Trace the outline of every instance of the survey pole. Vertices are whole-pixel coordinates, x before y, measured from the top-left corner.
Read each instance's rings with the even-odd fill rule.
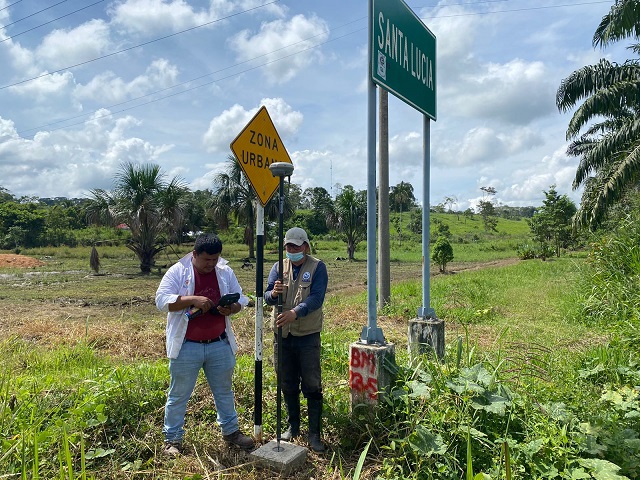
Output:
[[[264,208],[260,203],[256,201],[256,230],[257,234],[256,247],[256,293],[255,334],[255,354],[254,377],[254,435],[258,443],[262,443],[262,396],[263,386],[262,382],[263,372],[263,335],[264,321],[263,298],[264,294],[263,289],[264,251]]]
[[[274,177],[279,177],[279,214],[278,235],[279,239],[278,274],[278,281],[283,282],[283,261],[284,239],[284,231],[283,227],[284,221],[284,176],[291,176],[294,169],[292,163],[279,162],[268,165],[271,172]],[[276,438],[277,444],[275,448],[279,452],[282,447],[280,446],[281,436],[282,397],[282,328],[280,325],[277,330],[277,400],[276,423]],[[279,292],[277,307],[277,314],[280,315],[283,309],[283,295]]]

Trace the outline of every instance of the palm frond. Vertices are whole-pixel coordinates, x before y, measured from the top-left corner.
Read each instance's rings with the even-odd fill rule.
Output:
[[[617,119],[633,117],[635,112],[635,108],[640,104],[640,69],[638,69],[639,80],[618,82],[607,88],[602,88],[595,92],[588,98],[583,103],[576,111],[571,119],[566,134],[568,140],[578,135],[581,129],[596,117],[600,116],[613,119]]]
[[[631,37],[636,39],[640,34],[640,2],[637,0],[616,0],[609,13],[603,17],[594,34],[592,42],[594,47],[603,47],[620,40]]]
[[[556,95],[556,105],[560,111],[565,112],[574,107],[577,102],[594,94],[603,88],[607,88],[619,82],[632,81],[638,81],[640,77],[640,73],[637,61],[628,61],[621,65],[614,62],[610,62],[605,59],[601,59],[597,65],[589,65],[577,70],[562,81]]]
[[[574,225],[578,228],[587,227],[593,230],[602,223],[611,207],[621,200],[629,189],[635,188],[640,180],[640,145],[636,145],[628,154],[620,156],[617,162],[611,164],[599,171],[598,175],[584,180],[585,188],[583,192],[581,205],[574,219]]]
[[[572,154],[575,150],[582,157],[577,169],[573,185],[574,189],[579,187],[589,176],[598,172],[608,165],[616,164],[619,158],[623,158],[629,151],[633,150],[635,145],[640,137],[640,118],[632,119],[627,118],[625,123],[617,129],[597,140],[586,142],[583,138],[579,143],[573,142],[568,149],[568,154]]]

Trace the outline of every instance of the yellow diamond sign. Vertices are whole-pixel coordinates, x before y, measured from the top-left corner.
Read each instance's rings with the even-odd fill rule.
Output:
[[[269,165],[276,162],[292,163],[288,153],[283,144],[267,111],[263,105],[242,131],[233,141],[230,146],[235,156],[257,195],[264,208],[273,194],[279,188],[279,178],[273,176],[269,169]]]

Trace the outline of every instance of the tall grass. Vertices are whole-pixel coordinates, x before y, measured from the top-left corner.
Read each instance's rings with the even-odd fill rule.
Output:
[[[578,300],[583,307],[579,316],[587,322],[614,325],[629,322],[637,326],[640,322],[640,223],[635,217],[624,221],[617,230],[593,241],[591,253],[585,266]]]
[[[350,405],[348,378],[348,345],[356,340],[366,318],[366,295],[355,290],[337,288],[328,295],[325,307],[327,320],[323,334],[324,436],[332,454],[311,457],[297,478],[421,479],[640,478],[640,409],[637,386],[640,382],[637,315],[631,307],[619,316],[616,304],[629,304],[633,286],[622,276],[601,277],[606,290],[628,300],[606,303],[614,320],[605,323],[606,313],[585,322],[582,317],[584,283],[578,282],[578,268],[583,259],[562,258],[551,261],[523,261],[510,265],[432,277],[431,304],[447,326],[447,342],[444,360],[437,363],[426,357],[409,359],[406,349],[406,321],[414,317],[421,302],[422,287],[419,279],[393,283],[391,304],[379,315],[380,326],[397,345],[396,379],[373,417]],[[12,336],[0,342],[3,371],[0,377],[0,472],[8,478],[68,479],[72,478],[149,479],[241,478],[251,480],[273,476],[224,449],[215,421],[217,415],[206,384],[201,378],[190,403],[187,419],[187,455],[175,461],[164,460],[158,454],[168,373],[162,352],[150,358],[104,356],[99,342],[87,343],[86,334],[53,344],[40,343],[37,336]],[[77,317],[90,336],[96,321],[129,332],[145,327],[163,333],[163,317],[153,310],[151,297],[160,277],[101,278],[98,289],[80,276],[69,275],[66,287],[56,283],[27,285],[3,293],[2,305],[40,304],[65,298],[108,306],[104,311],[94,308],[90,322],[84,309]],[[253,355],[249,351],[238,357],[234,386],[241,428],[250,432],[253,420]],[[632,247],[634,235],[624,249],[614,242],[604,242],[596,264],[634,274]],[[275,433],[275,375],[265,350],[264,385],[264,436]],[[336,276],[354,274],[353,285],[363,284],[362,272],[335,266]],[[236,327],[253,330],[251,322],[242,317],[234,320]],[[229,247],[227,254],[241,255],[245,246]],[[12,322],[27,321],[11,310]],[[114,253],[113,262],[128,262]],[[595,271],[593,258],[585,272]]]
[[[164,390],[167,381],[165,367],[147,364],[116,366],[98,356],[90,346],[59,347],[51,351],[36,348],[14,338],[2,342],[0,348],[5,352],[10,352],[11,375],[4,375],[0,380],[0,433],[2,437],[3,453],[0,462],[3,471],[8,474],[31,472],[31,478],[53,478],[54,459],[59,458],[59,472],[55,478],[85,478],[86,465],[94,467],[103,458],[114,454],[116,445],[121,449],[130,442],[131,437],[144,438],[149,428],[147,416],[155,417],[164,402]],[[74,471],[79,463],[81,471],[77,477]],[[85,451],[86,442],[90,447]]]

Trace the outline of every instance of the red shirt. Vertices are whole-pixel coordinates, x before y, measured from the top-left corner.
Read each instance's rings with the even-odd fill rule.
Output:
[[[189,320],[186,334],[186,338],[192,340],[210,340],[219,337],[225,330],[225,317],[219,313],[215,307],[207,312]],[[215,268],[211,273],[205,274],[199,273],[194,267],[195,281],[194,295],[208,297],[213,304],[217,304],[221,297]]]

